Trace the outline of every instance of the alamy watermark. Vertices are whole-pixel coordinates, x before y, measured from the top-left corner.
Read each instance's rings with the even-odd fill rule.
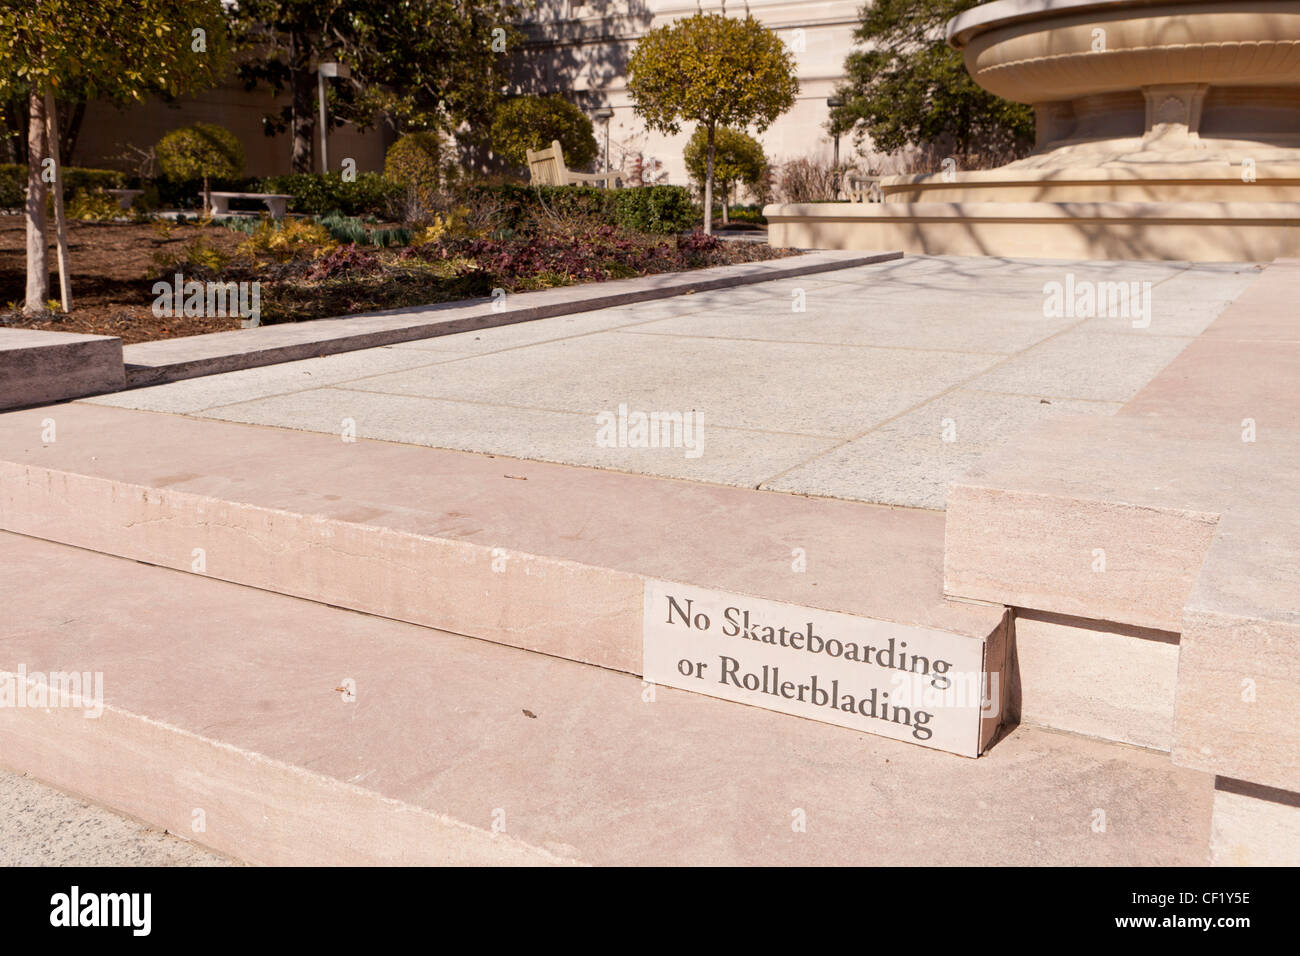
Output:
[[[20,664],[17,671],[0,673],[0,708],[34,708],[41,709],[60,708],[81,709],[86,718],[99,718],[103,712],[103,672],[28,672],[25,664]]]
[[[621,403],[616,412],[602,411],[595,416],[598,427],[596,441],[598,448],[684,448],[684,456],[689,459],[699,458],[703,452],[702,417],[698,410],[683,412],[655,412],[630,411],[627,403]]]
[[[1131,319],[1133,328],[1144,329],[1150,326],[1152,315],[1152,283],[1148,281],[1095,281],[1077,279],[1074,273],[1068,273],[1064,282],[1050,281],[1043,286],[1044,301],[1043,312],[1045,318],[1118,318]]]
[[[243,327],[250,328],[260,325],[260,281],[213,281],[185,280],[181,273],[176,273],[173,282],[161,281],[154,284],[152,291],[155,297],[152,309],[155,318],[237,316],[241,318]]]

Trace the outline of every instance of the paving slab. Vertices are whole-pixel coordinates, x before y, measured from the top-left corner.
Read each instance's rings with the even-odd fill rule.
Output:
[[[944,510],[949,483],[971,469],[986,455],[1032,424],[1063,415],[1110,415],[1121,407],[1119,403],[1045,399],[1032,395],[998,394],[965,387],[953,390],[849,442],[763,484],[762,488],[855,499],[870,488],[870,498],[912,507]]]
[[[196,808],[205,810],[205,844],[248,862],[278,865],[335,863],[749,865],[873,864],[1200,865],[1208,858],[1212,779],[1140,749],[1022,726],[979,760],[969,760],[798,718],[659,687],[652,693],[635,677],[27,538],[0,538],[0,599],[13,613],[0,628],[0,670],[80,668],[103,673],[103,716],[89,720],[70,707],[0,709],[0,761],[171,830],[189,826]],[[1108,815],[1104,834],[1091,826],[1098,807]]]
[[[357,387],[319,388],[205,409],[204,418],[340,434],[345,423],[355,429],[356,437],[491,454],[508,447],[515,457],[754,488],[768,476],[789,469],[838,445],[834,438],[705,424],[700,430],[700,456],[683,447],[607,447],[596,440],[600,429],[595,414],[570,410],[450,400],[367,391],[361,381]],[[148,403],[156,408],[193,400],[189,393],[170,394]]]
[[[902,253],[821,251],[784,258],[688,272],[670,273],[509,295],[503,300],[484,299],[391,310],[303,322],[273,325],[130,345],[124,351],[128,385],[147,385],[437,336],[499,326],[680,295],[687,292],[713,290],[897,258]]]
[[[1199,330],[1259,274],[1252,266],[923,257],[893,260],[504,326],[406,341],[386,350],[362,350],[334,376],[309,379],[294,362],[273,367],[247,386],[185,381],[113,395],[105,404],[176,411],[197,416],[338,434],[348,418],[365,437],[633,472],[931,509],[944,507],[944,484],[984,452],[1013,441],[1021,428],[1043,416],[1069,410],[1089,414],[1112,414],[1193,339],[1163,332]],[[1073,273],[1082,278],[1153,282],[1154,322],[1144,333],[1081,317],[1045,318],[1043,286]],[[688,457],[676,449],[606,448],[597,442],[596,415],[629,412],[697,413],[705,434],[702,454]],[[950,393],[965,396],[958,443],[935,445],[931,417],[951,402]],[[403,351],[449,355],[452,361],[420,363],[404,371],[392,356]],[[803,289],[805,312],[793,312],[797,289]],[[1003,395],[972,404],[972,394]]]

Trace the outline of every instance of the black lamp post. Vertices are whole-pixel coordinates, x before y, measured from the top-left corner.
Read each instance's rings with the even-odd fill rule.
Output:
[[[833,187],[836,194],[831,198],[838,198],[839,190],[840,168],[839,132],[833,132],[834,148],[833,175]],[[844,98],[838,95],[832,95],[826,100],[829,110],[844,106]]]

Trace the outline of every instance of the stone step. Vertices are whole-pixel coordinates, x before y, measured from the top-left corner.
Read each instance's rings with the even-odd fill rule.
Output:
[[[1146,750],[1028,727],[1017,727],[978,761],[643,682],[634,676],[13,534],[0,534],[0,686],[12,706],[0,707],[0,763],[239,859],[258,864],[440,864],[877,865],[1184,865],[1208,860],[1213,779]],[[71,671],[91,673],[83,698],[36,699],[35,682]],[[24,676],[28,706],[14,706],[18,674]]]
[[[748,490],[374,441],[345,442],[332,436],[75,403],[0,418],[0,528],[76,546],[675,683],[673,654],[714,654],[729,606],[763,624],[773,620],[828,636],[860,631],[859,651],[893,668],[893,651],[937,649],[955,670],[948,684],[1002,671],[1007,620],[1003,608],[948,602],[941,593],[943,521],[936,513]],[[804,651],[736,639],[729,642],[746,668],[723,685],[692,675],[699,688],[810,715],[816,690],[782,692],[779,676],[814,663]],[[993,737],[1002,703],[979,715],[980,692],[962,685],[969,698],[918,742],[976,756]],[[852,699],[836,697],[815,713],[836,720],[869,693],[864,685]],[[697,653],[699,614],[718,624]],[[662,634],[646,625],[648,608],[675,627]],[[43,441],[42,421],[56,422],[55,441]],[[866,722],[877,732],[902,733],[902,727]],[[866,680],[868,668],[835,661]],[[762,688],[741,686],[752,669]],[[988,682],[1000,694],[1007,685],[999,677]],[[925,651],[923,675],[938,651]]]

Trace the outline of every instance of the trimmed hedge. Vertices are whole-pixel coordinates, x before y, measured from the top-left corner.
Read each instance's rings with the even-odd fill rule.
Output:
[[[127,175],[119,171],[68,166],[63,169],[64,192],[67,199],[82,193],[92,192],[97,189],[124,188],[127,181]],[[19,164],[0,164],[0,208],[11,208],[20,207],[24,204],[28,172],[28,166]]]
[[[402,189],[376,172],[362,172],[357,174],[355,181],[345,182],[337,171],[326,174],[295,174],[267,177],[261,180],[254,191],[292,195],[294,199],[288,204],[291,211],[322,216],[332,213],[340,213],[346,216],[387,216],[391,204],[401,195]]]
[[[689,191],[686,187],[664,185],[623,189],[569,186],[529,186],[508,184],[495,186],[472,186],[466,192],[466,198],[473,205],[496,205],[500,206],[504,228],[516,230],[536,212],[547,210],[561,216],[588,217],[606,224],[621,226],[639,232],[655,234],[672,234],[691,230],[700,214],[692,202]]]

